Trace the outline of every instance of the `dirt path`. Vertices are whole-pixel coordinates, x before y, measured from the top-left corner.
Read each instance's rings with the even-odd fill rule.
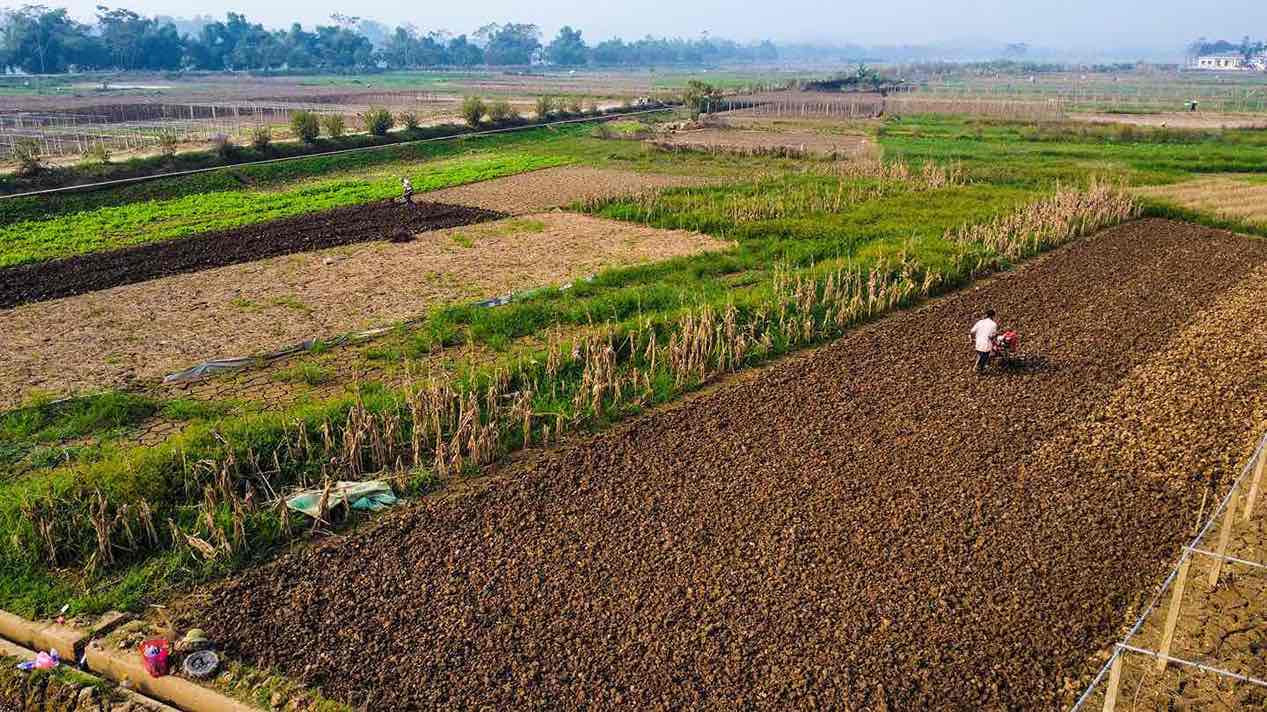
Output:
[[[695,232],[662,230],[568,213],[551,213],[419,234],[411,243],[369,242],[318,252],[306,252],[153,280],[0,312],[0,409],[18,404],[32,390],[58,393],[83,392],[155,379],[211,358],[252,355],[315,337],[330,337],[350,331],[384,326],[427,313],[431,307],[485,298],[589,276],[603,269],[721,249],[728,244]]]
[[[1267,261],[1267,242],[1156,220],[1129,224],[960,295],[899,315],[672,408],[512,467],[501,485],[468,496],[424,501],[357,533],[288,555],[211,590],[191,619],[255,662],[275,666],[347,702],[385,708],[660,708],[988,709],[1052,707],[1077,681],[1090,654],[1112,640],[1128,604],[1160,576],[1195,515],[1201,484],[1235,457],[1261,383],[1217,379],[1197,392],[1218,388],[1219,409],[1194,408],[1189,392],[1173,392],[1151,373],[1174,338],[1213,307],[1224,290]],[[970,376],[966,330],[987,303],[1024,335],[1026,348],[1051,359],[1043,373]],[[1148,471],[1098,456],[1106,433],[1151,452]],[[1120,418],[1113,395],[1132,382],[1147,405]],[[1156,434],[1175,427],[1200,434],[1201,453]],[[1254,350],[1227,349],[1238,374]],[[367,660],[409,661],[367,666]]]
[[[533,213],[592,199],[636,193],[646,189],[705,184],[708,179],[691,176],[675,176],[576,166],[566,166],[539,170],[435,191],[420,195],[419,199],[474,207],[515,215]]]

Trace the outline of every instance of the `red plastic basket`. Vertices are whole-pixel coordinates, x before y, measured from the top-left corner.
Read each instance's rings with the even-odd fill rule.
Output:
[[[169,671],[169,658],[170,652],[168,642],[164,639],[151,639],[143,642],[140,647],[143,666],[152,677],[161,677],[167,675]]]

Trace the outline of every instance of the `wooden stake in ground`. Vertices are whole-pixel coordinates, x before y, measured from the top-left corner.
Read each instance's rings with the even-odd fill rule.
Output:
[[[1267,450],[1260,450],[1258,454],[1257,462],[1254,473],[1251,479],[1251,487],[1247,496],[1243,517],[1248,522],[1260,488],[1264,470],[1267,469]]]
[[[1103,712],[1114,712],[1120,683],[1123,653],[1120,649],[1115,652],[1113,661],[1110,670],[1110,674],[1107,683],[1104,701]]]
[[[1237,500],[1237,494],[1235,489],[1228,495],[1228,506],[1223,518],[1223,522],[1220,529],[1216,552],[1217,556],[1213,560],[1209,578],[1209,585],[1213,587],[1217,585],[1226,552],[1235,515],[1235,508]]]
[[[1181,564],[1173,585],[1173,593],[1166,619],[1156,667],[1159,672],[1164,670],[1167,664],[1177,622],[1191,560],[1190,554],[1185,551]]]
[[[1196,536],[1200,531],[1202,525],[1204,510],[1208,496],[1210,487],[1209,482],[1203,491],[1202,498],[1199,508],[1198,514],[1194,523],[1193,536]]]

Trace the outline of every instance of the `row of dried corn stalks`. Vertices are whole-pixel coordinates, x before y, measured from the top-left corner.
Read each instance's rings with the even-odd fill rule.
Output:
[[[993,221],[974,225],[965,225],[950,231],[946,236],[949,241],[963,248],[984,248],[983,261],[978,270],[986,268],[991,258],[1002,258],[1013,262],[1138,216],[1139,207],[1128,193],[1119,186],[1096,180],[1086,189],[1061,188],[1049,197],[1035,202]]]

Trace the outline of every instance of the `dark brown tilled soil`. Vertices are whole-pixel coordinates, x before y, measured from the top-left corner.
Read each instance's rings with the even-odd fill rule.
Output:
[[[501,213],[477,208],[425,202],[416,203],[412,209],[388,200],[374,203],[326,210],[227,230],[202,233],[190,237],[0,269],[0,310],[24,303],[50,300],[144,281],[163,276],[225,266],[299,252],[313,251],[347,244],[391,239],[419,232],[464,225],[505,217]]]
[[[1070,452],[1098,447],[1092,438],[1064,437],[1101,418],[1117,384],[1148,361],[1249,269],[1267,260],[1267,242],[1164,221],[1140,221],[1105,233],[968,292],[882,321],[836,342],[599,435],[507,468],[499,485],[466,496],[432,499],[385,517],[372,527],[288,555],[211,590],[188,616],[239,655],[293,675],[348,703],[376,710],[451,708],[525,709],[630,708],[1051,709],[1094,651],[1114,638],[1126,605],[1159,577],[1195,515],[1198,471],[1179,461],[1165,477],[1076,465],[1094,458],[1043,454],[1047,442]],[[968,327],[986,304],[1024,335],[1026,349],[1048,356],[1053,368],[1039,374],[971,376]],[[1205,433],[1244,432],[1242,400],[1229,391],[1224,409],[1189,414]]]

